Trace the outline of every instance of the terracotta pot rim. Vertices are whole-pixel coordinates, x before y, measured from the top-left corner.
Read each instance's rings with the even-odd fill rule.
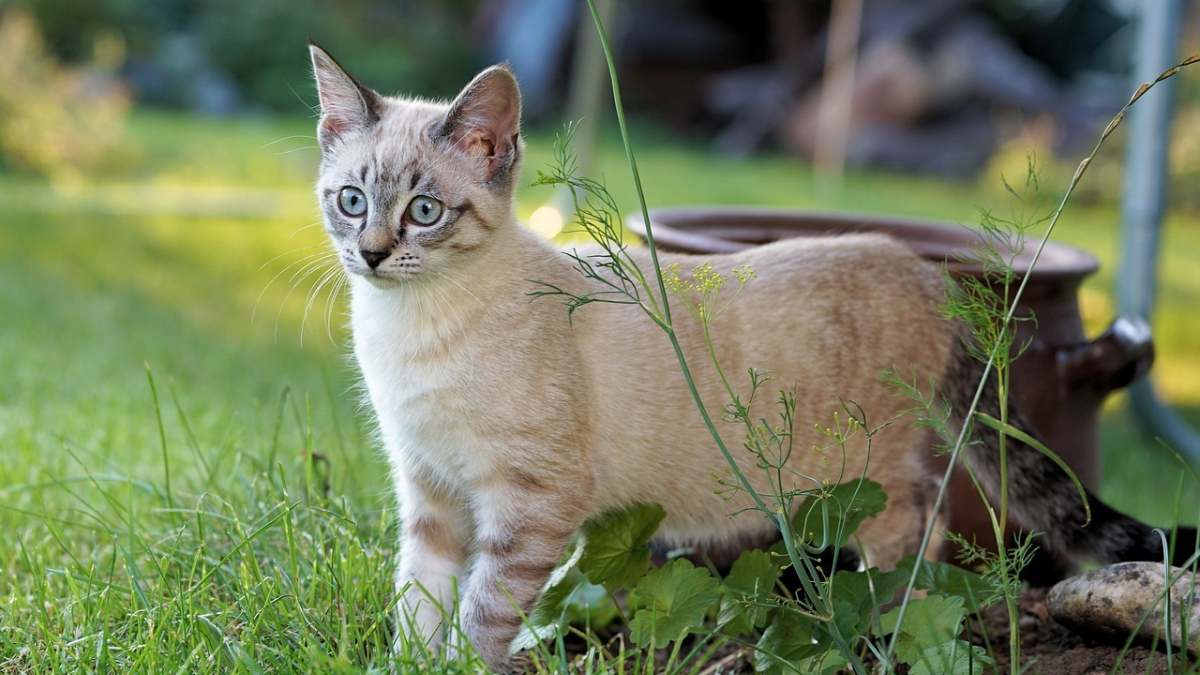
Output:
[[[656,243],[675,250],[696,253],[731,253],[793,234],[832,234],[852,232],[887,232],[909,243],[925,258],[938,262],[946,261],[951,251],[978,240],[969,229],[959,224],[867,213],[744,206],[689,206],[685,207],[655,208],[649,211]],[[1052,241],[1047,243],[1034,269],[1033,277],[1039,279],[1079,280],[1095,272],[1100,264],[1095,257],[1080,249]],[[1016,262],[1017,274],[1023,274],[1031,259],[1038,240],[1031,240]],[[627,226],[640,237],[645,238],[645,229],[640,212],[627,217]],[[953,270],[970,271],[979,267],[951,260],[947,264]]]

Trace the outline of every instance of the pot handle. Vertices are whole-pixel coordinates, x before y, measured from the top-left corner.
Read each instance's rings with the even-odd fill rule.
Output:
[[[1089,343],[1061,350],[1058,355],[1058,363],[1065,385],[1072,389],[1088,388],[1104,392],[1124,387],[1145,376],[1153,362],[1155,353],[1150,327],[1144,319],[1135,315],[1123,315],[1116,318],[1104,333]]]

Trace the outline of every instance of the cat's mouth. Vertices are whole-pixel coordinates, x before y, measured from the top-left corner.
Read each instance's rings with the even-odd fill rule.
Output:
[[[417,276],[418,269],[409,267],[410,268],[402,268],[390,269],[385,272],[375,269],[369,269],[356,272],[374,286],[381,289],[387,289],[394,288]]]
[[[407,255],[401,260],[386,260],[376,266],[372,266],[348,255],[342,255],[343,266],[347,272],[365,279],[369,283],[381,289],[393,288],[421,276],[423,264],[417,256]]]

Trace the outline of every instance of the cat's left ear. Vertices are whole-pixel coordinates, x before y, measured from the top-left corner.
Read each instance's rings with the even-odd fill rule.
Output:
[[[318,128],[318,140],[322,149],[326,149],[334,142],[348,133],[367,129],[379,121],[380,97],[374,91],[364,86],[348,73],[321,47],[310,41],[309,46],[320,101],[321,113]]]
[[[488,68],[467,85],[452,104],[437,133],[438,137],[450,140],[459,151],[470,156],[486,160],[484,182],[500,182],[506,179],[517,156],[521,110],[521,96],[516,79],[508,68],[502,65]]]

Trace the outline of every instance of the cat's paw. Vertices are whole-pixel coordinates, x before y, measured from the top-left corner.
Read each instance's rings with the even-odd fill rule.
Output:
[[[511,673],[522,673],[529,660],[516,660],[510,655],[508,644],[512,641],[490,637],[487,631],[479,631],[472,637],[471,630],[455,626],[448,630],[443,652],[447,660],[459,661],[459,663],[486,666],[486,671],[480,671],[500,675],[507,675]]]

